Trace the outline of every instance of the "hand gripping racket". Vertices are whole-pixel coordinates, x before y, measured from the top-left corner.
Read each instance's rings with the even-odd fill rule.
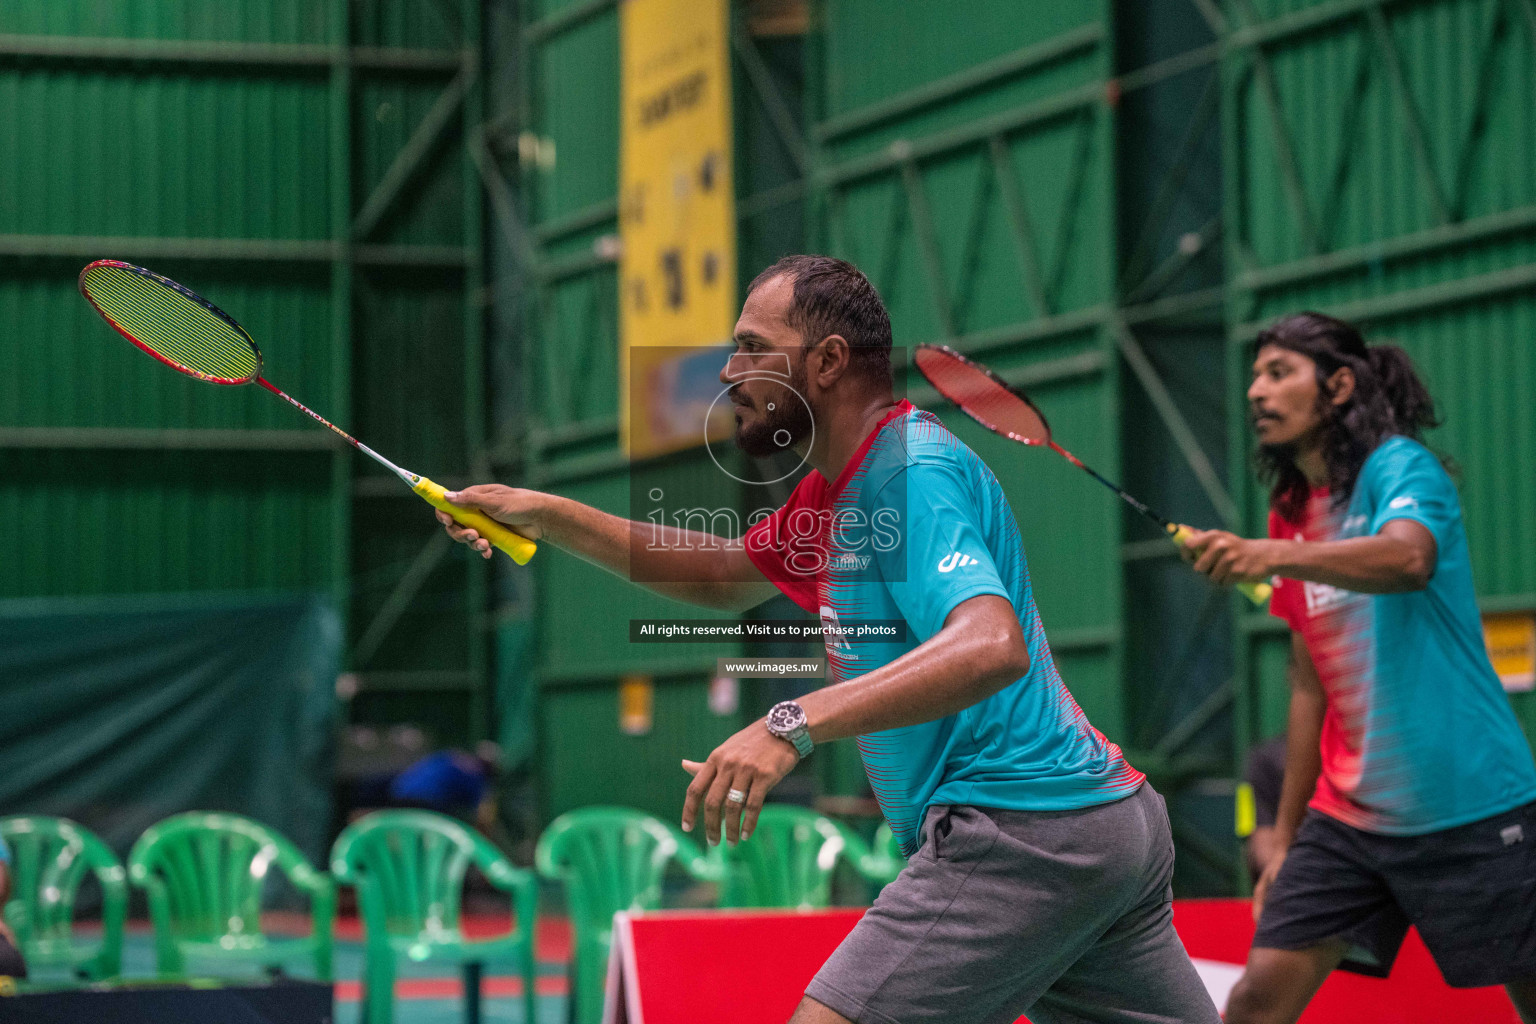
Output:
[[[448,502],[441,486],[427,478],[398,467],[261,377],[262,356],[254,340],[234,319],[203,298],[171,280],[140,267],[119,261],[99,260],[85,267],[79,277],[79,291],[105,321],[142,351],[178,371],[203,381],[224,385],[256,383],[286,401],[401,478],[416,494],[466,527],[472,528],[520,565],[529,562],[537,545],[480,512],[461,508]]]
[[[1045,417],[1022,392],[1011,387],[991,371],[945,345],[925,344],[917,346],[914,358],[918,369],[941,394],[988,430],[1026,445],[1049,448],[1114,492],[1132,508],[1157,524],[1180,546],[1184,546],[1190,533],[1187,527],[1169,521],[1088,466],[1053,440]],[[1236,588],[1257,605],[1267,601],[1273,589],[1269,583],[1238,583]]]

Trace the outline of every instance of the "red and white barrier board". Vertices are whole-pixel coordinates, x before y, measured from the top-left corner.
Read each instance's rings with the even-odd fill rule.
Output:
[[[616,915],[603,1024],[786,1024],[811,977],[864,913],[861,908],[818,911],[662,911]],[[1301,1019],[1301,1024],[1520,1024],[1501,988],[1458,990],[1447,987],[1416,934],[1411,933],[1389,979],[1383,981],[1335,971]],[[1241,972],[1253,931],[1250,905],[1242,900],[1175,901],[1175,925],[1219,1008]]]

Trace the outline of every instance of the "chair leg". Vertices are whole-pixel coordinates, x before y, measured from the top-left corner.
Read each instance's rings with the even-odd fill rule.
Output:
[[[361,1019],[364,1024],[393,1024],[394,994],[394,965],[392,956],[373,955],[369,957],[365,967],[365,980],[364,985],[366,1013]]]
[[[465,1024],[481,1024],[481,985],[483,966],[478,962],[466,962],[463,966]]]
[[[535,987],[537,974],[536,963],[533,950],[529,948],[520,962],[523,988],[524,1024],[536,1024],[537,1018],[537,996]]]

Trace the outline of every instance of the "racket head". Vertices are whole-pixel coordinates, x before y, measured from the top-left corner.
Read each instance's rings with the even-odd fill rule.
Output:
[[[1012,387],[990,370],[974,362],[947,345],[923,344],[916,347],[914,361],[918,369],[939,393],[988,430],[1028,445],[1048,447],[1051,443],[1051,433],[1047,419],[1022,392]]]
[[[186,375],[214,384],[237,385],[249,383],[261,375],[261,352],[252,338],[234,319],[207,300],[174,281],[146,269],[118,260],[98,260],[82,269],[78,283],[81,294],[110,326],[146,354]]]

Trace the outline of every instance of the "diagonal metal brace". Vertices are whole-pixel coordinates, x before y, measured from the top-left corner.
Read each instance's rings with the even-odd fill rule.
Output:
[[[1238,515],[1236,506],[1161,378],[1123,320],[1116,316],[1113,325],[1117,347],[1142,386],[1222,522],[1230,529],[1237,525]]]
[[[790,157],[802,178],[810,172],[810,159],[804,138],[780,91],[777,87],[755,44],[738,22],[732,26],[731,43],[749,83],[762,105],[784,150]]]
[[[389,633],[426,581],[436,569],[453,544],[445,532],[438,529],[419,552],[379,609],[353,649],[351,663],[355,668],[362,668],[377,651]]]
[[[384,174],[357,215],[352,228],[352,238],[361,241],[373,234],[400,199],[405,187],[414,176],[448,130],[457,124],[459,114],[468,90],[473,86],[478,76],[473,66],[467,66],[457,74],[440,95]]]

